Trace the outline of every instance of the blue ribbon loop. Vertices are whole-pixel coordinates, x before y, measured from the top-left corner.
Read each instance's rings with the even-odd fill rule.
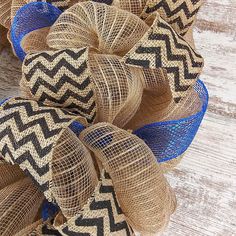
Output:
[[[20,59],[22,61],[24,60],[25,56],[26,55],[21,46],[21,42],[24,36],[33,31],[39,29],[46,27],[50,27],[55,22],[62,12],[56,7],[48,3],[44,2],[33,2],[28,4],[27,4],[20,8],[17,12],[15,17],[14,18],[13,23],[11,29],[11,39],[16,54]]]
[[[158,122],[146,125],[134,131],[133,133],[145,141],[154,154],[156,158],[159,163],[166,162],[178,157],[184,153],[188,148],[192,142],[199,128],[208,106],[208,100],[209,98],[207,89],[202,81],[198,80],[198,81],[194,87],[195,91],[198,93],[200,100],[202,104],[201,110],[195,114],[185,118],[181,119],[162,122]]]

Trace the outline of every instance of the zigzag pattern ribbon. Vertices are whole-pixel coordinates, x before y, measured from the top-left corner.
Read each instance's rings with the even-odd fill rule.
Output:
[[[53,152],[53,148],[63,132],[76,118],[64,110],[49,107],[45,107],[41,104],[33,101],[20,98],[15,98],[9,100],[2,105],[0,115],[0,151],[5,160],[13,164],[18,164],[22,170],[33,178],[39,187],[44,193],[48,200],[52,200],[51,193],[49,187],[52,176],[52,172],[49,164],[52,159]]]
[[[173,97],[176,102],[180,102],[181,98],[186,96],[188,89],[192,87],[196,82],[202,70],[203,64],[203,58],[199,54],[195,52],[187,42],[172,29],[170,25],[163,20],[158,14],[152,26],[144,36],[134,47],[123,59],[126,64],[141,67],[152,69],[160,68],[164,68],[166,70],[172,92]]]
[[[88,60],[88,49],[84,48],[78,49],[68,49],[56,51],[46,51],[39,53],[28,54],[23,63],[23,77],[21,81],[22,89],[29,91],[33,99],[48,105],[53,106],[66,108],[70,111],[87,119],[88,123],[92,123],[94,121],[96,114],[96,108],[95,97],[88,67],[87,58]]]
[[[133,231],[126,222],[125,217],[121,209],[117,199],[116,194],[113,187],[112,181],[107,173],[104,173],[98,186],[95,191],[94,196],[89,199],[87,204],[84,206],[79,215],[70,219],[63,225],[56,227],[62,235],[72,236],[76,235],[85,236],[91,235],[104,236],[121,235],[125,236],[129,236],[133,235]]]
[[[165,21],[171,25],[176,32],[183,36],[185,35],[194,22],[196,15],[198,12],[203,2],[202,0],[167,0],[148,0],[145,7],[142,17],[145,18],[147,17],[154,12],[158,12]]]

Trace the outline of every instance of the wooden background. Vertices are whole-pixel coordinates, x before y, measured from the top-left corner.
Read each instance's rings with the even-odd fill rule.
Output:
[[[191,146],[187,152],[183,161],[175,170],[167,174],[168,179],[175,190],[177,194],[178,202],[178,207],[176,212],[173,216],[169,225],[163,236],[236,236],[236,0],[207,0],[204,5],[199,15],[194,34],[196,41],[197,48],[205,58],[205,69],[201,78],[206,84],[209,90],[210,96],[210,102],[208,111],[199,133]],[[19,61],[10,54],[8,50],[3,50],[0,55],[0,99],[18,94],[18,82],[21,75]]]

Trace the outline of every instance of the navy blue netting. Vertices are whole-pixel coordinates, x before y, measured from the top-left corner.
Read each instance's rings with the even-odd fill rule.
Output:
[[[39,29],[46,27],[50,27],[57,19],[62,12],[57,8],[50,4],[45,2],[34,2],[27,4],[20,8],[17,12],[15,17],[14,18],[13,23],[11,29],[11,40],[13,44],[14,48],[15,51],[18,57],[23,61],[26,54],[25,53],[21,47],[21,42],[24,36],[33,31]]]
[[[85,129],[85,126],[84,126],[80,123],[76,121],[74,121],[70,126],[70,128],[76,135],[77,136],[79,137],[80,133]]]
[[[195,114],[185,118],[177,120],[173,120],[164,122],[159,122],[146,125],[138,130],[134,131],[134,134],[143,139],[153,152],[158,162],[163,162],[171,160],[178,157],[185,152],[192,142],[198,130],[203,118],[207,108],[208,104],[208,93],[206,88],[203,82],[199,80],[194,87],[195,90],[198,94],[202,104],[201,111]]]

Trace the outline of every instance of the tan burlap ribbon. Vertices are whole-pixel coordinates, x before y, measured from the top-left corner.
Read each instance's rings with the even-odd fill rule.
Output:
[[[42,193],[38,189],[32,182],[29,178],[23,178],[16,182],[0,190],[0,236],[7,236],[15,234],[30,224],[37,220],[38,212],[44,197]]]
[[[155,158],[152,152],[144,142],[137,137],[124,130],[118,128],[113,125],[106,123],[99,123],[86,129],[81,133],[80,138],[87,147],[93,151],[95,155],[101,162],[104,167],[109,173],[111,177],[120,203],[129,223],[137,230],[144,233],[154,233],[160,231],[169,221],[170,216],[174,211],[176,202],[174,194],[169,185],[164,177],[161,169],[157,163]]]
[[[19,98],[14,98],[6,102],[2,105],[0,114],[1,130],[2,135],[0,145],[1,153],[5,160],[13,164],[18,164],[20,168],[30,175],[44,193],[49,201],[55,200],[60,206],[66,216],[73,217],[92,193],[97,183],[97,177],[91,157],[88,151],[69,128],[70,124],[77,118],[67,112],[59,109],[49,107],[45,107],[36,102]]]

